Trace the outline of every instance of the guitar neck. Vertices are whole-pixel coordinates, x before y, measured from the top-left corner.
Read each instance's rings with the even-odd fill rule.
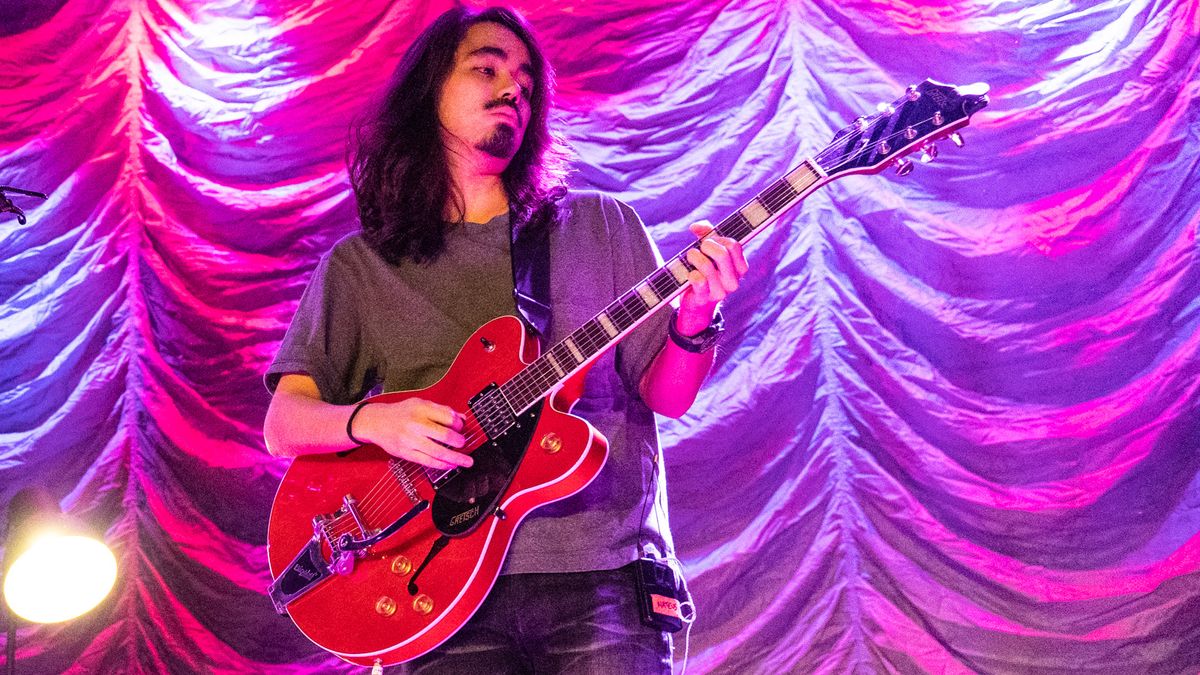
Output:
[[[695,268],[686,260],[687,252],[700,246],[698,239],[549,349],[500,388],[513,410],[519,415],[562,385],[565,381],[622,339],[656,311],[665,306],[686,288],[689,272]],[[817,189],[827,177],[814,161],[806,160],[787,174],[774,182],[739,209],[716,225],[712,234],[746,243],[789,209]]]

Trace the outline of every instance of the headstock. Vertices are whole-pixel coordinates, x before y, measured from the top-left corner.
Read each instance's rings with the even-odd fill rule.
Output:
[[[959,147],[964,143],[957,130],[969,124],[970,117],[988,104],[988,85],[980,83],[956,87],[927,79],[919,85],[910,86],[904,95],[891,104],[880,104],[877,114],[860,117],[851,125],[838,132],[831,143],[814,158],[816,162],[829,177],[853,173],[877,173],[894,163],[898,175],[903,176],[911,172],[913,165],[904,156],[921,148],[923,162],[927,163],[938,155],[933,141],[947,137]]]

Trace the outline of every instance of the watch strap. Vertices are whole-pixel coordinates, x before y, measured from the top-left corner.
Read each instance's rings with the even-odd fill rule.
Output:
[[[676,326],[676,321],[678,317],[678,309],[674,310],[671,319],[668,324],[668,334],[672,342],[686,351],[694,353],[702,353],[710,350],[715,347],[724,331],[724,318],[719,308],[716,309],[711,324],[699,333],[689,336],[681,335]]]

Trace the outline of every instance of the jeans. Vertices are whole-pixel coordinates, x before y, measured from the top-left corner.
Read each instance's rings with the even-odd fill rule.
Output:
[[[633,565],[617,569],[576,573],[502,575],[479,610],[458,632],[433,651],[403,665],[402,672],[424,675],[450,673],[521,673],[622,674],[670,674],[672,666],[671,634],[647,627],[640,622],[635,589]]]

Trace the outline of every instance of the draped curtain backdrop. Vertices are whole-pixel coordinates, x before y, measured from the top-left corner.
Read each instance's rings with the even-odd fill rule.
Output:
[[[558,125],[577,150],[575,185],[609,192],[637,207],[667,255],[687,244],[687,222],[720,219],[831,139],[838,129],[922,79],[991,85],[991,106],[974,118],[961,151],[945,143],[939,159],[909,175],[846,176],[814,194],[748,247],[752,270],[726,310],[730,326],[713,377],[688,416],[661,422],[677,541],[699,612],[690,637],[689,672],[1194,673],[1200,670],[1200,297],[1200,102],[1198,4],[1192,0],[726,0],[563,2],[520,1],[558,68]],[[0,498],[39,483],[116,548],[121,576],[112,596],[94,613],[69,624],[19,630],[18,657],[23,672],[360,672],[314,647],[268,603],[265,534],[270,502],[286,463],[267,456],[260,432],[268,397],[260,380],[319,256],[357,224],[344,166],[347,125],[384,86],[407,44],[448,2],[387,0],[5,0],[0,10],[0,183],[50,193],[47,202],[16,196],[29,224],[0,215]]]

